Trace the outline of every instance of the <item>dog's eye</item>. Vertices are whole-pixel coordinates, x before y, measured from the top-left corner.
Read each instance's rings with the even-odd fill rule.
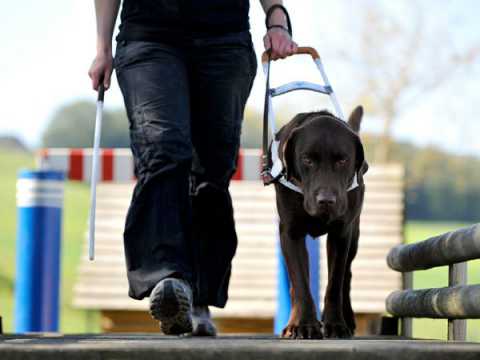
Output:
[[[345,158],[343,159],[337,160],[336,162],[336,166],[338,167],[342,167],[346,165],[348,161],[349,160]]]
[[[307,166],[308,167],[314,166],[313,165],[313,160],[306,156],[303,156],[302,159],[303,164]]]

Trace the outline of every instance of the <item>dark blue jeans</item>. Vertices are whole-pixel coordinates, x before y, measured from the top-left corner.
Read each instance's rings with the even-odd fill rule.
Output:
[[[125,224],[124,241],[130,297],[140,299],[147,297],[158,281],[171,276],[180,277],[190,282],[194,291],[195,304],[223,307],[227,301],[231,264],[237,244],[231,199],[228,189],[230,180],[235,171],[244,109],[256,72],[257,63],[249,32],[210,38],[193,38],[178,45],[150,42],[118,42],[116,51],[115,68],[119,84],[123,94],[130,126],[131,147],[134,157],[137,182]]]

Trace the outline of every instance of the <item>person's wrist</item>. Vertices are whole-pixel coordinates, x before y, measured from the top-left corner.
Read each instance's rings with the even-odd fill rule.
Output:
[[[107,57],[111,57],[112,55],[112,46],[111,42],[107,43],[100,41],[97,44],[97,56]]]
[[[270,16],[267,20],[268,24],[268,26],[279,25],[283,26],[286,28],[288,27],[287,20],[286,16],[284,12],[281,8],[277,8],[272,11],[272,12]]]
[[[291,37],[292,33],[292,30],[290,18],[287,9],[283,5],[279,4],[274,4],[267,10],[265,24],[267,28],[267,32],[272,26],[278,27],[276,26],[285,26]]]
[[[289,30],[288,30],[287,26],[283,25],[270,25],[267,29],[267,33],[279,32],[283,32],[290,36]]]

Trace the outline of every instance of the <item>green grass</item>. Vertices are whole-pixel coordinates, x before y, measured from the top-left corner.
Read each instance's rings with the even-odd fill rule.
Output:
[[[465,226],[470,225],[463,223],[455,223],[417,222],[408,222],[406,228],[406,239],[408,243],[412,243]],[[447,321],[434,319],[414,319],[413,326],[413,337],[424,338],[447,339]],[[440,287],[448,286],[448,267],[441,267],[428,270],[414,272],[414,288],[418,289]],[[473,284],[480,284],[480,260],[468,262],[468,283]],[[469,320],[467,323],[467,339],[473,341],[480,341],[480,320]]]
[[[60,331],[65,333],[80,332],[99,332],[99,316],[97,312],[89,312],[76,310],[71,305],[72,296],[76,275],[76,271],[80,258],[82,242],[86,228],[86,222],[88,211],[88,189],[86,185],[78,183],[66,182],[65,192],[63,238],[62,247],[61,298]],[[16,209],[15,190],[17,173],[20,168],[32,168],[34,164],[33,155],[2,150],[0,154],[1,171],[0,176],[0,186],[2,190],[0,194],[0,253],[1,257],[0,266],[0,314],[3,318],[4,332],[13,332],[13,314],[14,306],[13,302],[15,278],[15,248],[16,226]]]

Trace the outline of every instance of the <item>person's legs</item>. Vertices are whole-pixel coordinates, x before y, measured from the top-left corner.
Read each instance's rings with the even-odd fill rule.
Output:
[[[192,196],[193,224],[192,231],[195,254],[196,294],[194,301],[196,305],[224,307],[228,297],[228,286],[231,268],[231,262],[236,250],[237,243],[231,198],[228,189],[230,180],[235,171],[240,141],[241,125],[245,106],[256,72],[256,59],[249,33],[244,33],[212,38],[194,40],[192,54],[189,60],[191,110],[192,116],[192,139],[194,147],[194,155],[191,192]]]
[[[158,282],[165,278],[174,277],[182,278],[188,282],[192,282],[191,209],[188,191],[192,152],[190,136],[189,88],[183,52],[170,46],[151,42],[130,42],[118,44],[115,60],[116,73],[124,98],[130,125],[131,147],[134,157],[137,182],[127,216],[124,234],[124,241],[129,287],[129,294],[132,298],[141,299],[149,295]]]

